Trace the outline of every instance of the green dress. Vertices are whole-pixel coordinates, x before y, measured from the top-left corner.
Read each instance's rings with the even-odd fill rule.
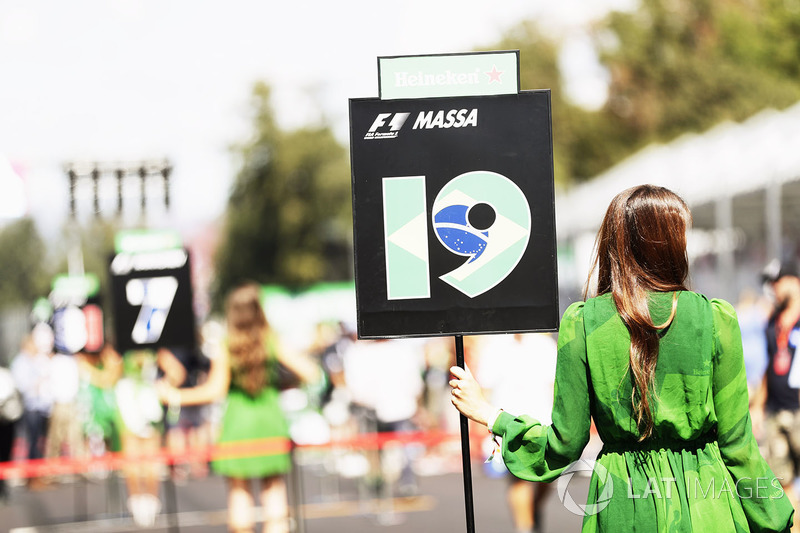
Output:
[[[284,474],[290,470],[289,439],[288,423],[279,403],[279,389],[269,384],[253,397],[234,385],[232,379],[227,398],[218,443],[218,453],[212,463],[212,468],[215,473],[228,477],[244,479],[259,478]],[[272,384],[277,382],[277,362],[273,343],[268,341],[268,374]]]
[[[119,428],[119,421],[114,392],[113,388],[102,388],[89,383],[83,383],[79,392],[79,400],[86,410],[84,425],[84,430],[89,438],[98,437],[104,443],[108,450],[116,452],[121,450],[121,438]]]
[[[593,468],[582,531],[705,532],[788,531],[794,511],[775,477],[760,454],[751,427],[740,331],[733,306],[722,300],[710,300],[694,292],[680,292],[675,320],[661,335],[654,387],[657,398],[653,404],[654,435],[640,443],[631,401],[632,381],[628,370],[630,337],[609,294],[572,304],[564,314],[560,325],[552,423],[549,427],[527,416],[515,416],[501,411],[493,426],[493,432],[502,437],[502,455],[509,470],[522,479],[551,482],[579,458],[589,439],[591,415],[604,445]],[[654,293],[649,306],[655,323],[662,323],[669,317],[673,293]]]

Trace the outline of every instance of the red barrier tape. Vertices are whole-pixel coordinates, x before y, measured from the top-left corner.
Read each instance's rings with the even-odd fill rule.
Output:
[[[381,449],[389,445],[421,444],[428,447],[459,439],[459,435],[445,432],[421,432],[395,432],[360,434],[350,438],[334,440],[323,444],[307,444],[299,445],[288,439],[280,437],[223,443],[217,445],[176,452],[163,448],[157,453],[136,455],[123,452],[107,453],[101,456],[87,457],[65,457],[16,461],[0,463],[0,479],[43,477],[86,473],[95,470],[122,470],[128,468],[140,468],[144,462],[150,465],[201,462],[266,455],[273,455],[287,453],[293,448],[298,449],[321,450],[337,448],[348,448],[366,450],[373,449]]]

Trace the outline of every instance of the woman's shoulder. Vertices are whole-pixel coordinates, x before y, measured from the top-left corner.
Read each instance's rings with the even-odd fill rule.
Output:
[[[681,299],[687,303],[693,303],[696,305],[705,307],[709,305],[715,314],[726,314],[735,316],[735,309],[733,305],[725,299],[709,297],[701,293],[690,291],[681,291]]]
[[[722,298],[712,298],[700,293],[688,291],[683,291],[679,303],[679,313],[682,313],[684,320],[694,321],[695,320],[705,323],[710,320],[712,327],[717,331],[725,330],[730,327],[738,326],[738,320],[736,311],[734,305]]]
[[[588,297],[585,301],[577,302],[571,305],[580,304],[580,308],[591,308],[597,306],[614,305],[612,294],[610,292]]]
[[[574,320],[582,318],[586,302],[582,301],[576,301],[569,304],[569,305],[562,315],[562,322],[566,320]]]
[[[722,323],[737,322],[738,320],[736,311],[734,305],[723,299],[715,298],[710,300],[710,302],[715,322]]]
[[[616,305],[611,293],[604,293],[590,298],[587,298],[585,302],[581,302],[580,312],[584,315],[594,318],[601,321],[605,321],[611,316],[616,314]]]
[[[683,308],[694,308],[699,310],[711,308],[715,315],[721,314],[735,316],[735,308],[729,301],[719,298],[710,298],[702,293],[691,291],[680,291],[679,296],[679,304]],[[589,298],[585,301],[577,301],[570,304],[563,314],[562,320],[571,319],[581,319],[587,313],[596,313],[605,311],[609,313],[616,313],[616,306],[610,292]]]

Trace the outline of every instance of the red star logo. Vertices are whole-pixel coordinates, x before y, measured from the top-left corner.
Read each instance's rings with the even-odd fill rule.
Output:
[[[502,83],[500,77],[503,73],[502,71],[498,71],[495,65],[494,64],[491,72],[486,72],[486,73],[489,77],[489,83],[495,82]]]

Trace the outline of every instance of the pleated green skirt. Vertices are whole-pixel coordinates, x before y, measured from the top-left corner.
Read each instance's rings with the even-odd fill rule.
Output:
[[[590,484],[588,502],[595,502],[596,507],[587,509],[582,532],[608,531],[687,532],[749,532],[750,528],[742,504],[743,499],[775,500],[776,516],[785,515],[783,493],[776,478],[744,479],[736,484],[722,460],[717,441],[702,443],[697,449],[689,446],[631,451],[604,452],[599,457]]]
[[[232,389],[228,396],[217,448],[218,452],[212,462],[212,470],[219,475],[242,479],[259,478],[283,474],[290,470],[291,463],[288,449],[289,435],[287,421],[280,407],[278,390],[272,388],[266,388],[254,398],[240,390]]]

